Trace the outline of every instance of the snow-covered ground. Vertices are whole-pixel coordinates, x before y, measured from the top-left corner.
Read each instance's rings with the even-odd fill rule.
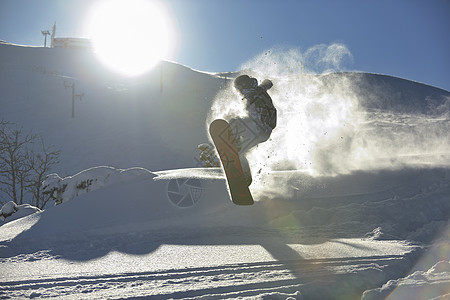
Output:
[[[256,201],[252,207],[238,207],[230,202],[222,172],[218,168],[199,169],[197,144],[208,142],[206,126],[211,119],[242,113],[239,98],[230,87],[234,73],[208,74],[165,61],[148,74],[132,79],[110,74],[97,63],[93,54],[79,50],[31,48],[0,44],[0,120],[13,122],[42,135],[47,144],[61,147],[61,161],[44,184],[45,188],[57,190],[60,204],[15,220],[12,205],[5,206],[6,222],[0,228],[0,299],[40,298],[79,299],[148,298],[324,299],[450,299],[450,149],[450,92],[415,82],[383,75],[356,73],[336,73],[324,75],[288,74],[264,67],[267,61],[248,62],[247,66],[260,73],[257,78],[270,77],[275,85],[270,92],[279,111],[279,122],[270,142],[260,145],[249,157],[254,179],[251,189]],[[76,99],[73,119],[71,91],[67,84],[74,84],[76,94],[84,94],[83,100]],[[271,61],[280,69],[281,61]]]

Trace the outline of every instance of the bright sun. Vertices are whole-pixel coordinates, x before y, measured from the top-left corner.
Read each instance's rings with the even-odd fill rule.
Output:
[[[135,76],[144,73],[153,67],[158,61],[166,56],[173,46],[173,32],[168,16],[166,15],[162,6],[153,1],[139,0],[103,0],[94,4],[88,16],[86,25],[88,34],[92,40],[94,48],[100,60],[107,66],[114,71],[130,76]]]

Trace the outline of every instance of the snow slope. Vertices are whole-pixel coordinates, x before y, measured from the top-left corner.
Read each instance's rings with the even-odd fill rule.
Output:
[[[270,143],[262,144],[249,157],[255,180],[251,187],[257,203],[251,207],[239,207],[230,203],[221,170],[178,170],[199,167],[197,145],[208,141],[206,125],[213,118],[242,113],[239,97],[229,91],[234,74],[207,74],[165,61],[148,74],[132,79],[110,74],[99,65],[92,53],[79,50],[47,49],[0,44],[1,119],[17,123],[42,135],[48,144],[61,147],[61,162],[47,183],[53,186],[69,184],[62,204],[0,226],[0,295],[4,298],[75,298],[92,299],[115,298],[190,298],[337,299],[399,299],[406,294],[412,299],[430,299],[450,294],[450,276],[448,271],[450,226],[449,111],[450,93],[430,86],[384,75],[355,73],[311,74],[262,74],[257,78],[270,77],[276,83],[271,93],[279,111],[279,123]],[[71,117],[72,100],[70,88],[63,83],[75,85],[75,93],[84,93],[83,99],[75,102],[75,118]]]

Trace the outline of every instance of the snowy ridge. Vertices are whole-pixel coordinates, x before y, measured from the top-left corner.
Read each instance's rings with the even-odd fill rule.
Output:
[[[155,180],[171,179],[182,178],[186,178],[209,179],[226,179],[222,168],[187,168],[183,169],[178,169],[153,172],[158,176],[153,179]]]
[[[406,277],[401,279],[389,281],[382,287],[378,289],[365,292],[362,299],[365,300],[374,299],[378,299],[389,296],[394,299],[397,297],[399,298],[407,296],[418,295],[423,294],[422,287],[424,283],[430,288],[430,292],[425,296],[429,299],[447,299],[450,295],[449,290],[450,282],[449,278],[450,272],[450,261],[440,261],[426,271],[417,271]]]
[[[280,113],[279,124],[270,141],[252,152],[249,159],[255,179],[251,187],[256,203],[250,207],[237,207],[231,203],[220,169],[200,169],[197,145],[208,142],[207,125],[211,119],[241,112],[240,101],[229,86],[237,72],[209,74],[168,62],[162,62],[150,72],[132,80],[106,72],[90,51],[34,48],[0,44],[1,120],[13,122],[42,135],[47,144],[61,147],[61,162],[46,181],[46,190],[52,190],[62,204],[0,226],[0,297],[21,298],[51,297],[60,299],[173,298],[202,299],[210,298],[289,299],[383,299],[390,295],[420,295],[424,300],[449,295],[448,283],[450,194],[449,141],[449,91],[385,75],[356,73],[278,75],[269,73],[257,74],[258,79],[272,78],[275,85],[270,92]],[[72,119],[71,83],[76,94],[84,94],[82,101],[76,99]]]
[[[101,166],[103,167],[96,167],[85,170],[74,175],[62,178],[54,173],[48,175],[42,184],[44,192],[50,192],[55,200],[56,204],[60,204],[64,202],[69,201],[82,194],[113,185],[123,184],[129,182],[136,182],[140,180],[145,180],[156,176],[151,172],[143,168],[116,169],[112,167]]]

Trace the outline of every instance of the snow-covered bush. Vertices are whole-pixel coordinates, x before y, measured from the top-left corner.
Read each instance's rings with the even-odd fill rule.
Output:
[[[199,157],[201,162],[204,167],[220,167],[220,161],[216,154],[215,149],[210,145],[206,143],[198,145],[198,149],[200,150],[200,155]]]
[[[21,218],[34,213],[36,212],[40,212],[41,210],[39,208],[32,206],[28,204],[17,205],[15,202],[11,201],[3,205],[3,206],[0,211],[0,219],[3,221],[7,221],[7,222]]]

